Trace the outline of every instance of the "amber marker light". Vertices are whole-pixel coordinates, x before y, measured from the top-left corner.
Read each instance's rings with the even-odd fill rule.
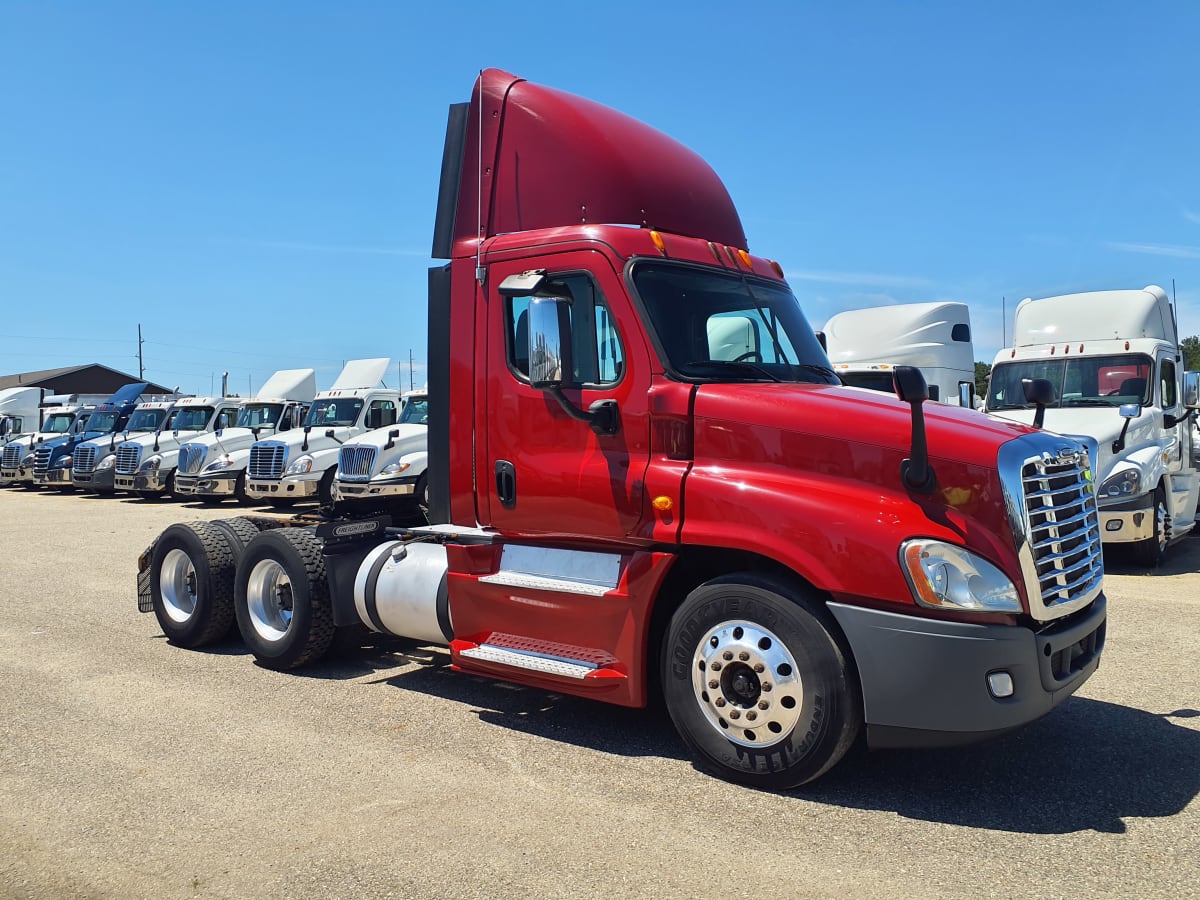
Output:
[[[909,574],[910,582],[915,588],[922,601],[931,607],[937,608],[943,606],[942,599],[933,590],[922,569],[922,557],[925,553],[924,549],[918,544],[913,543],[904,549],[904,562]]]
[[[652,505],[655,510],[662,513],[669,512],[673,507],[673,502],[671,498],[665,495],[661,495],[653,498]]]
[[[662,256],[667,256],[667,253],[664,240],[661,234],[655,230],[650,230],[650,236],[651,240],[654,245],[659,251]]]
[[[747,250],[741,249],[736,250],[738,257],[748,270],[752,270],[752,260],[750,255]]]

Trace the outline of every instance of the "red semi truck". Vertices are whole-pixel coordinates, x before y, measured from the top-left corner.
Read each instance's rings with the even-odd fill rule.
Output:
[[[1107,620],[1097,510],[1091,479],[1096,447],[960,409],[930,403],[919,371],[900,368],[896,398],[843,389],[776,263],[750,254],[737,211],[720,179],[700,157],[652,128],[596,103],[487,69],[468,103],[451,106],[432,256],[449,261],[429,274],[429,525],[399,530],[384,518],[273,522],[240,519],[170,526],[139,560],[139,609],[155,612],[168,639],[183,646],[203,646],[236,627],[260,664],[285,670],[318,660],[340,627],[353,626],[448,646],[452,665],[462,671],[637,708],[658,692],[699,767],[723,778],[770,789],[797,786],[825,773],[859,740],[872,747],[947,745],[999,734],[1039,718],[1076,690],[1098,666]]]

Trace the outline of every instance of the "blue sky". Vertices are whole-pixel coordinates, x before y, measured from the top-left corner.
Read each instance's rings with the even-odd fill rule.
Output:
[[[95,361],[136,375],[139,323],[146,378],[207,394],[228,370],[230,389],[246,393],[279,368],[314,366],[326,388],[347,358],[393,357],[390,383],[424,380],[426,283],[446,107],[466,99],[479,68],[492,66],[605,103],[650,123],[701,153],[724,180],[741,214],[752,252],[778,260],[814,327],[842,309],[939,299],[961,300],[971,306],[977,359],[989,361],[1002,343],[1002,314],[1024,297],[1175,282],[1182,333],[1200,334],[1200,120],[1195,109],[1200,3],[828,3],[413,4],[400,2],[0,2],[0,375]]]

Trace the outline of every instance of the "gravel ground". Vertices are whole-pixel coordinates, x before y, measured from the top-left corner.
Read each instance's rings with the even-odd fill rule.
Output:
[[[1109,563],[1110,638],[1101,669],[1077,695],[1039,723],[997,741],[952,751],[876,753],[850,760],[807,790],[775,795],[736,787],[695,772],[662,712],[621,709],[453,673],[445,650],[383,639],[348,648],[298,675],[260,669],[236,641],[199,653],[168,646],[153,617],[136,612],[135,557],[170,522],[227,517],[235,508],[9,490],[0,500],[0,897],[241,898],[701,897],[1169,897],[1200,896],[1200,579],[1200,538],[1185,539],[1155,574]]]

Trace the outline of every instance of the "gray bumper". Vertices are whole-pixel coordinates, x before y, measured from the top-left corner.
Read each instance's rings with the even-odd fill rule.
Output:
[[[35,472],[32,479],[35,484],[42,485],[49,485],[53,486],[58,485],[67,486],[73,484],[71,469],[63,467],[49,470],[45,472],[39,473]]]
[[[234,471],[228,476],[206,475],[176,475],[175,489],[178,494],[188,496],[215,496],[226,497],[235,495],[236,483],[241,471]]]
[[[21,468],[16,469],[11,469],[0,470],[0,485],[24,483],[33,481],[33,473],[31,469]]]
[[[115,489],[115,471],[112,467],[85,473],[72,471],[71,481],[77,486],[88,489],[100,491],[109,491]]]
[[[1153,494],[1148,494],[1125,502],[1099,507],[1099,515],[1102,541],[1106,543],[1129,543],[1143,540],[1153,537],[1155,524],[1153,508]]]
[[[160,471],[151,475],[141,474],[128,475],[118,474],[114,477],[114,485],[117,490],[160,492],[165,491],[168,478],[173,470],[169,469]]]
[[[861,678],[868,743],[873,747],[928,747],[966,743],[1009,731],[1041,717],[1077,690],[1098,667],[1105,636],[1106,600],[1102,593],[1091,607],[1063,623],[1049,625],[1038,631],[1019,626],[969,624],[920,618],[834,603],[828,605],[849,641]],[[1011,697],[997,698],[989,691],[987,675],[1002,672],[1010,674],[1015,689]]]
[[[286,477],[278,481],[248,480],[247,485],[247,495],[256,499],[302,499],[316,497],[320,489],[320,483],[319,478],[314,480],[302,480]]]
[[[334,499],[340,501],[353,501],[373,499],[391,499],[412,497],[414,493],[417,477],[384,481],[348,482],[334,480]]]

